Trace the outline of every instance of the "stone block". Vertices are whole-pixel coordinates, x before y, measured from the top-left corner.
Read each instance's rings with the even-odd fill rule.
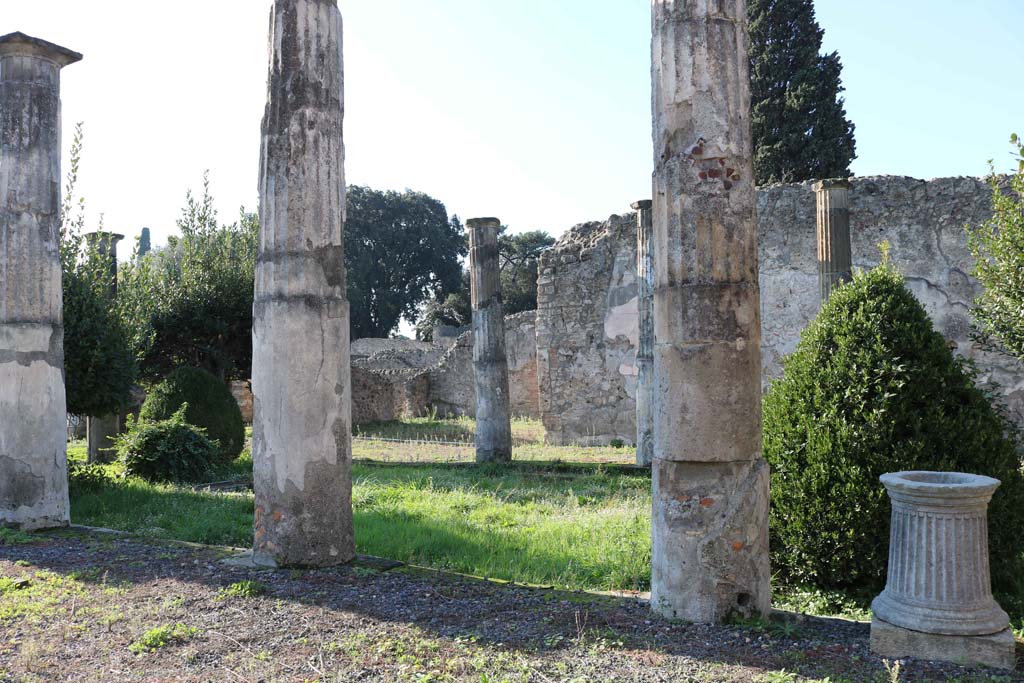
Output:
[[[871,624],[870,647],[874,653],[885,658],[896,659],[912,657],[917,659],[950,662],[965,665],[981,665],[1003,669],[1014,669],[1016,640],[1009,628],[992,635],[968,636],[958,636],[931,634],[914,631],[893,625],[875,617]]]

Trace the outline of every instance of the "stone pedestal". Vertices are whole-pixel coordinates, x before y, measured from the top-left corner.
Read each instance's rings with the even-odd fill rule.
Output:
[[[973,474],[925,472],[902,472],[883,475],[881,479],[892,501],[891,536],[886,588],[873,602],[872,648],[888,656],[900,649],[903,656],[956,661],[973,653],[986,653],[986,663],[1000,659],[991,655],[1007,639],[1002,635],[1009,627],[1009,617],[996,603],[991,592],[989,566],[987,506],[1000,481]],[[1002,657],[1013,659],[1013,637]]]
[[[852,257],[850,227],[850,183],[847,179],[822,180],[814,184],[813,188],[816,194],[817,216],[817,246],[819,269],[820,295],[822,303],[826,301],[833,290],[841,284],[852,280]]]
[[[472,325],[474,336],[473,358],[476,390],[476,462],[507,462],[511,460],[512,445],[510,419],[510,402],[507,358],[506,354],[503,305],[501,295],[498,235],[501,226],[498,218],[477,218],[466,221],[470,246],[469,259],[471,287]]]
[[[67,419],[63,370],[62,277],[59,244],[61,172],[60,70],[81,59],[81,55],[53,44],[15,32],[0,38],[0,526],[9,525],[28,530],[69,524],[66,447]]]
[[[652,543],[652,609],[665,616],[695,622],[720,622],[732,614],[765,615],[770,608],[770,570],[768,554],[768,467],[761,457],[760,307],[747,48],[746,2],[710,3],[653,0],[652,58],[655,166],[653,216],[655,383]]]
[[[654,369],[653,352],[654,342],[653,297],[654,273],[651,248],[652,230],[652,200],[641,200],[631,206],[637,213],[637,225],[638,343],[636,359],[638,373],[636,395],[636,419],[637,425],[636,448],[636,461],[638,465],[647,466],[653,461],[654,403]]]
[[[260,179],[260,246],[256,269],[253,332],[254,458],[254,558],[260,564],[284,566],[328,566],[347,562],[354,557],[351,493],[349,321],[343,243],[345,201],[343,115],[342,18],[334,0],[275,0],[271,13],[268,100],[263,122]]]

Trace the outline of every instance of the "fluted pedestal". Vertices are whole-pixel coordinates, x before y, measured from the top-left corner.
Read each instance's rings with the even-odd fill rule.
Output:
[[[892,501],[890,552],[886,589],[872,603],[874,622],[872,628],[872,648],[887,656],[906,656],[953,661],[966,660],[997,666],[1013,665],[1013,636],[1002,658],[992,655],[1005,640],[1009,619],[991,595],[987,524],[987,506],[1000,481],[987,477],[962,473],[903,472],[883,475],[882,480]]]

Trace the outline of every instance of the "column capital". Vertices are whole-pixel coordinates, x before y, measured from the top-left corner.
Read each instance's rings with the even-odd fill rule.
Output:
[[[818,181],[813,184],[813,190],[816,192],[820,192],[831,189],[845,189],[849,190],[851,187],[850,179],[846,178],[837,178],[835,179],[825,179]]]
[[[501,223],[499,219],[495,217],[479,217],[468,219],[466,222],[467,229],[493,229],[497,230],[501,228]]]
[[[82,54],[38,38],[32,37],[20,32],[14,32],[0,37],[0,57],[13,56],[29,56],[54,62],[59,67],[64,67],[79,61],[83,58]]]
[[[653,204],[652,200],[645,199],[643,200],[639,200],[631,204],[631,208],[636,211],[648,210],[652,209]]]

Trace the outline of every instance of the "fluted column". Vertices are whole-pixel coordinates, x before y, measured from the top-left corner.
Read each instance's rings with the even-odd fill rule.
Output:
[[[343,111],[342,19],[335,0],[275,0],[271,12],[268,99],[263,123],[260,180],[260,243],[256,271],[253,331],[254,434],[253,439],[255,505],[254,558],[260,564],[287,566],[326,566],[347,562],[354,557],[351,493],[349,322],[343,242],[345,201]]]
[[[638,344],[636,360],[638,371],[636,395],[636,418],[637,426],[636,449],[636,461],[638,465],[649,466],[653,459],[653,447],[654,417],[653,413],[654,393],[654,371],[653,356],[654,334],[653,311],[653,291],[654,277],[651,247],[652,229],[652,200],[641,200],[631,205],[637,214],[637,271],[638,293]]]
[[[81,59],[81,54],[17,32],[0,37],[0,526],[10,525],[28,530],[69,524],[66,446],[67,424],[65,387],[63,375],[62,276],[59,244],[61,160],[60,69]]]
[[[850,182],[844,178],[816,182],[813,187],[816,195],[817,213],[817,245],[819,269],[820,295],[822,303],[826,302],[832,291],[841,284],[852,280],[852,258],[850,228]]]
[[[652,64],[655,161],[653,223],[655,344],[654,349],[655,405],[652,536],[652,608],[661,615],[696,622],[720,622],[732,613],[765,615],[770,607],[768,543],[768,468],[761,456],[761,383],[757,232],[750,121],[746,1],[653,0]]]
[[[505,345],[504,314],[501,294],[498,237],[501,222],[496,218],[477,218],[466,221],[470,247],[469,260],[471,287],[472,325],[474,336],[473,354],[476,394],[476,462],[506,462],[511,460],[512,444],[511,436],[508,369]]]

